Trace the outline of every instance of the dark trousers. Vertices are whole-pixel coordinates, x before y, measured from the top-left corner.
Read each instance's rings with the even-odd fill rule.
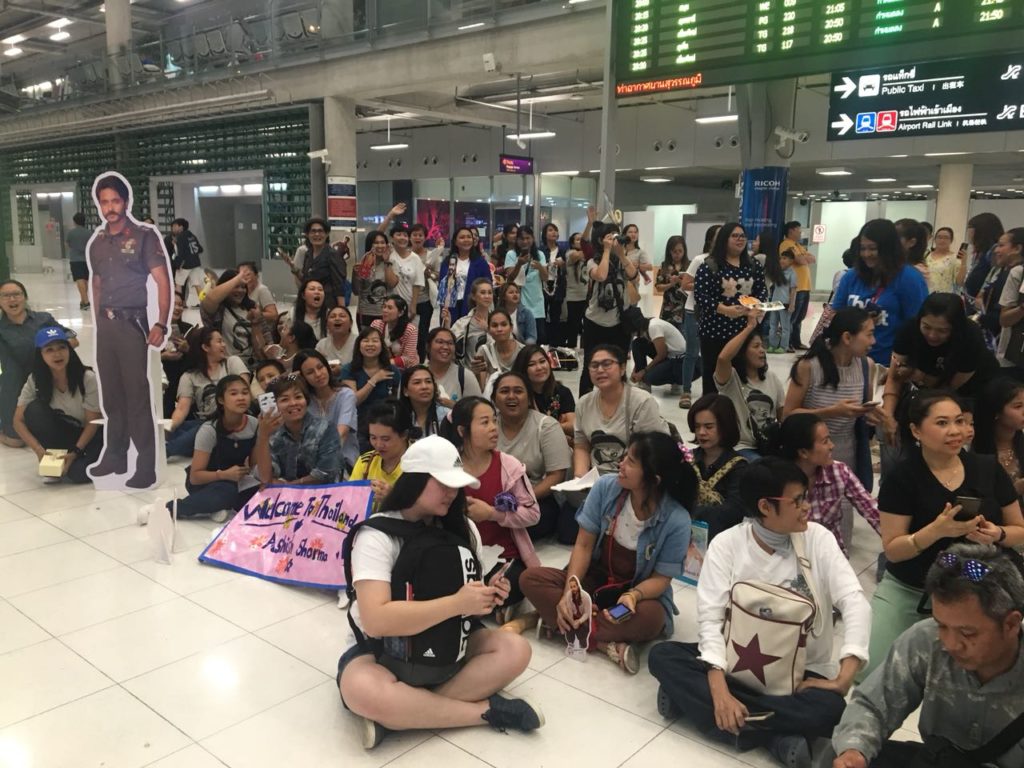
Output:
[[[96,348],[97,374],[99,378],[102,409],[105,419],[103,462],[119,467],[126,464],[129,445],[134,444],[137,450],[136,473],[155,477],[156,459],[156,436],[148,376],[148,356],[147,333],[144,320],[110,319],[101,311],[96,311]]]
[[[425,360],[427,339],[431,328],[431,321],[433,310],[433,306],[428,301],[418,303],[416,309],[418,324],[418,334],[417,349],[420,360]]]
[[[584,314],[588,303],[584,300],[579,301],[567,301],[567,319],[564,325],[563,332],[564,345],[570,348],[577,348],[579,338],[582,334]]]
[[[718,391],[713,379],[716,362],[727,342],[721,340],[700,336],[700,348],[702,360],[702,396],[714,393]]]
[[[743,750],[767,745],[776,736],[797,734],[809,738],[829,738],[845,710],[845,699],[836,693],[814,688],[791,695],[775,696],[761,694],[729,681],[730,693],[752,712],[774,712],[773,716],[759,724],[757,728],[744,729],[738,737],[717,728],[705,664],[700,659],[696,643],[662,642],[650,649],[648,664],[651,674],[657,679],[677,710],[705,735]],[[821,677],[808,672],[805,677]]]
[[[15,431],[13,418],[17,405],[18,398],[27,378],[27,373],[23,373],[17,363],[10,361],[4,361],[4,369],[0,378],[0,425],[5,436],[16,439],[20,439]]]
[[[680,384],[682,380],[683,357],[669,357],[647,370],[648,358],[653,358],[657,353],[653,342],[644,337],[636,337],[632,343],[632,356],[636,370],[647,369],[642,380],[650,386],[655,386],[667,384]]]
[[[564,346],[564,324],[561,319],[564,300],[545,296],[547,319],[547,343],[556,346]]]
[[[203,423],[202,419],[190,419],[185,421],[176,429],[167,435],[166,446],[166,453],[167,457],[178,456],[190,457],[193,455],[196,436]]]
[[[539,541],[555,533],[560,544],[574,544],[579,525],[575,522],[575,510],[565,508],[559,504],[553,494],[537,501],[540,511],[540,518],[537,523],[527,529],[532,541]]]
[[[182,519],[198,517],[208,517],[222,509],[239,510],[259,489],[255,486],[245,491],[239,491],[237,483],[230,481],[217,481],[203,485],[195,485],[186,479],[186,489],[189,495],[178,500],[178,517]],[[167,510],[171,511],[173,502],[167,502]]]
[[[24,415],[26,427],[46,449],[61,449],[68,450],[75,446],[83,431],[83,427],[75,421],[62,413],[52,409],[48,404],[35,400],[26,407]],[[87,483],[91,481],[86,473],[86,468],[97,459],[102,448],[102,432],[98,430],[83,452],[73,461],[65,477],[73,483]]]
[[[796,291],[795,306],[791,319],[790,342],[790,346],[794,348],[798,347],[802,345],[801,326],[808,313],[810,298],[810,291]]]
[[[537,338],[537,344],[546,344],[550,343],[548,337],[548,326],[543,316],[535,319],[536,324]]]
[[[613,327],[601,326],[584,317],[583,324],[583,342],[584,358],[580,378],[579,393],[581,397],[593,389],[593,385],[589,375],[589,362],[594,348],[599,344],[612,344],[621,348],[625,354],[629,350],[630,333],[620,324]]]

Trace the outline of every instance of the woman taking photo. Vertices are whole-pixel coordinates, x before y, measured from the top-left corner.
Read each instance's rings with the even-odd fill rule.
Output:
[[[940,227],[935,232],[933,240],[933,248],[926,258],[926,264],[929,276],[927,282],[931,293],[953,293],[956,289],[956,280],[958,265],[957,254],[952,249],[954,238],[954,231],[948,227]]]
[[[354,283],[359,296],[357,311],[357,322],[362,330],[381,317],[384,299],[398,284],[399,278],[390,260],[391,250],[387,235],[382,231],[372,231],[366,237],[366,253],[354,271]]]
[[[693,519],[707,522],[709,542],[720,533],[742,522],[744,513],[739,494],[739,482],[747,465],[746,459],[735,450],[740,435],[738,419],[732,400],[723,394],[709,394],[698,399],[687,414],[688,425],[695,438],[697,447],[693,454],[691,468],[697,481],[697,494],[695,504],[691,507]]]
[[[860,231],[859,250],[852,268],[842,277],[833,297],[832,307],[836,310],[849,306],[863,307],[875,316],[875,341],[869,353],[873,360],[882,365],[889,365],[896,334],[906,321],[916,315],[928,294],[928,286],[919,271],[907,263],[895,226],[890,220],[876,219],[866,223]]]
[[[595,390],[581,397],[577,405],[574,438],[573,470],[575,477],[580,477],[596,467],[601,475],[615,473],[634,432],[669,432],[666,423],[660,414],[657,401],[652,395],[626,382],[626,355],[623,349],[610,345],[600,344],[593,350],[589,364],[589,371]]]
[[[192,456],[196,434],[203,422],[213,417],[217,406],[215,397],[216,385],[225,375],[240,375],[248,382],[251,377],[242,359],[237,356],[228,357],[226,344],[219,330],[208,326],[201,329],[194,347],[192,368],[185,372],[179,381],[177,400],[167,438],[167,456]]]
[[[975,402],[975,416],[976,430],[973,441],[973,452],[989,456],[994,456],[1011,481],[1018,497],[1024,496],[1024,420],[1024,384],[1005,376],[989,382]]]
[[[372,449],[359,457],[351,474],[350,480],[369,480],[375,493],[374,510],[381,509],[380,503],[391,491],[402,472],[400,461],[410,446],[412,425],[407,413],[394,401],[386,401],[375,404],[365,419]]]
[[[566,438],[571,441],[575,428],[575,401],[569,388],[557,381],[552,371],[548,354],[538,345],[526,345],[518,354],[511,369],[519,374],[528,385],[528,396],[533,407],[540,413],[551,417],[558,422]]]
[[[924,391],[912,400],[908,409],[909,431],[919,445],[882,480],[878,501],[883,545],[888,564],[872,600],[871,661],[858,678],[863,679],[885,658],[897,636],[920,619],[925,576],[939,553],[958,539],[1004,547],[1017,547],[1024,543],[1024,523],[1017,495],[1008,476],[999,468],[994,457],[960,451],[964,441],[964,425],[961,407],[949,393]]]
[[[797,413],[812,413],[825,421],[834,444],[834,458],[850,467],[868,490],[872,488],[873,480],[867,425],[881,424],[894,431],[895,423],[874,401],[872,382],[876,380],[875,365],[867,356],[874,343],[874,321],[865,310],[855,307],[844,307],[836,312],[830,324],[792,368],[784,408],[784,417]]]
[[[187,471],[186,488],[188,495],[178,500],[177,514],[180,519],[207,517],[218,523],[223,523],[249,500],[259,488],[259,483],[252,474],[256,463],[254,451],[258,429],[257,419],[249,414],[251,399],[248,385],[242,377],[231,374],[220,379],[216,386],[216,409],[211,419],[203,423],[197,434],[192,462]],[[260,423],[266,424],[265,429],[270,429],[271,415],[264,414]],[[167,502],[167,508],[171,513],[173,502]]]
[[[488,329],[489,339],[479,350],[476,357],[471,362],[472,369],[477,374],[481,388],[486,392],[486,382],[495,372],[504,372],[510,370],[523,345],[512,334],[512,321],[508,313],[500,308],[491,312],[488,319]]]
[[[361,331],[358,335],[351,363],[342,368],[341,378],[344,385],[350,387],[356,394],[359,427],[358,431],[360,452],[369,450],[370,443],[365,418],[371,406],[392,396],[398,385],[400,378],[400,371],[391,364],[381,333],[377,328],[369,327]]]
[[[850,541],[843,530],[843,502],[851,504],[876,532],[880,533],[879,511],[876,501],[866,490],[847,465],[833,459],[833,445],[827,425],[822,419],[812,413],[797,413],[785,419],[778,430],[776,451],[780,456],[793,462],[804,472],[808,480],[807,500],[810,505],[809,520],[821,524],[832,532],[845,555],[849,556]]]
[[[38,330],[35,340],[36,349],[31,369],[20,394],[13,417],[13,427],[16,434],[41,460],[48,449],[66,450],[61,475],[74,483],[90,483],[86,470],[99,456],[102,446],[102,434],[94,421],[101,417],[96,376],[91,369],[86,368],[70,344],[71,338],[64,328],[54,325]]]
[[[479,482],[460,468],[457,450],[441,437],[428,437],[415,444],[403,458],[404,473],[381,506],[382,512],[370,517],[408,521],[442,529],[459,543],[468,556],[465,583],[449,596],[417,602],[392,599],[392,575],[407,539],[396,539],[366,523],[356,533],[351,552],[351,579],[356,598],[350,609],[350,619],[360,641],[340,657],[337,677],[343,705],[362,719],[362,747],[372,749],[391,731],[464,727],[486,724],[499,731],[510,729],[531,732],[545,723],[541,712],[524,701],[504,697],[498,694],[525,670],[532,654],[528,641],[512,633],[486,629],[479,620],[503,604],[512,586],[504,577],[481,582],[480,537],[473,522],[467,518],[464,488]],[[367,639],[415,636],[454,618],[466,626],[465,650],[450,678],[433,687],[410,684],[397,675],[384,652],[377,657]]]
[[[419,365],[405,369],[402,375],[399,401],[412,423],[414,435],[416,439],[439,433],[440,424],[450,414],[450,409],[439,402],[438,389],[433,375],[427,365]]]
[[[559,342],[571,349],[576,349],[583,329],[583,319],[587,304],[586,258],[583,248],[583,236],[579,233],[573,233],[569,239],[569,249],[566,254],[565,276],[566,280],[566,320],[563,337]]]
[[[321,353],[314,350],[299,352],[293,363],[293,368],[302,378],[309,394],[308,401],[309,412],[316,417],[324,419],[336,428],[342,448],[342,468],[346,477],[359,455],[357,406],[355,394],[349,387],[333,384],[329,363]]]
[[[248,296],[248,290],[243,275],[233,269],[226,269],[216,279],[216,284],[207,290],[200,304],[200,315],[205,326],[216,328],[221,333],[231,355],[240,357],[248,366],[256,358],[268,343],[263,329],[271,327],[264,320],[261,310]]]
[[[706,259],[696,272],[694,295],[697,308],[701,355],[705,361],[703,372],[703,393],[715,393],[714,368],[709,362],[717,359],[725,344],[746,326],[747,309],[739,302],[742,295],[750,295],[764,302],[767,294],[763,269],[747,252],[747,239],[743,227],[734,221],[722,226]]]
[[[388,350],[394,367],[401,368],[413,366],[419,363],[417,348],[418,340],[418,330],[416,325],[409,320],[408,305],[404,299],[396,295],[390,295],[383,302],[381,318],[372,322],[372,326],[382,333],[386,350]]]
[[[473,233],[467,227],[461,227],[454,232],[450,253],[441,260],[438,279],[438,305],[440,309],[442,326],[451,327],[461,318],[470,312],[471,286],[475,286],[477,280],[483,280],[489,284],[493,283],[490,266],[474,245]],[[487,310],[491,307],[488,301]]]
[[[496,307],[505,310],[513,320],[513,333],[516,339],[525,344],[535,344],[537,340],[537,332],[536,321],[531,311],[520,303],[520,287],[514,283],[507,283],[497,292],[498,298]]]
[[[338,307],[331,308],[327,316],[327,333],[316,345],[315,349],[330,361],[338,361],[341,366],[351,362],[354,349],[356,336],[353,332],[353,322],[351,314],[347,307]]]
[[[327,303],[323,285],[317,280],[307,280],[300,287],[293,314],[296,322],[301,321],[310,326],[317,341],[328,335],[327,322],[329,308]]]
[[[483,546],[498,546],[502,548],[501,560],[513,563],[506,572],[511,588],[509,595],[494,617],[503,629],[520,632],[536,625],[536,614],[525,616],[515,623],[508,624],[523,597],[519,587],[519,578],[526,568],[541,565],[526,529],[539,521],[539,507],[524,466],[517,458],[497,450],[499,428],[494,405],[482,398],[473,397],[460,400],[452,411],[450,421],[446,423],[444,436],[452,442],[459,452],[464,470],[479,481],[479,487],[467,489],[467,515],[478,527]]]
[[[265,485],[276,484],[320,485],[338,482],[341,468],[341,448],[337,430],[333,425],[309,412],[305,385],[300,379],[289,376],[271,382],[268,391],[275,396],[276,408],[262,417],[253,454],[260,481]]]
[[[569,581],[575,578],[592,595],[595,609],[590,632],[590,651],[605,653],[627,673],[636,675],[640,666],[637,644],[672,634],[674,608],[672,583],[681,573],[690,539],[690,517],[687,511],[693,504],[695,489],[694,475],[685,471],[685,460],[675,440],[664,433],[633,433],[616,474],[600,478],[589,493],[578,515],[579,529],[566,570],[540,567],[528,568],[519,581],[525,595],[537,609],[547,630],[569,634],[580,622],[573,619]],[[619,604],[629,611],[624,619],[615,622],[608,611]]]
[[[2,431],[0,442],[9,447],[20,447],[24,445],[14,429],[14,413],[19,395],[32,368],[35,351],[35,337],[40,328],[59,325],[50,313],[31,311],[27,305],[27,292],[23,284],[15,280],[8,280],[0,285],[0,427]],[[78,339],[72,337],[68,343],[71,348],[78,347]]]
[[[531,538],[536,541],[557,532],[560,543],[570,544],[575,540],[576,524],[571,511],[563,512],[552,491],[554,485],[564,481],[571,462],[570,450],[559,425],[555,420],[531,408],[526,378],[515,370],[498,375],[495,381],[493,399],[498,415],[498,451],[515,457],[522,462],[539,506],[539,521],[527,530]]]
[[[531,226],[519,226],[516,241],[516,252],[507,254],[505,260],[505,285],[515,284],[519,286],[522,305],[532,313],[536,326],[536,339],[543,343],[547,343],[544,297],[543,287],[548,280],[550,264],[546,263],[546,256],[538,249]]]
[[[481,395],[481,390],[474,374],[455,361],[456,337],[450,329],[439,326],[431,330],[427,340],[427,364],[438,387],[439,402],[450,408],[460,397],[472,395]]]
[[[663,297],[660,319],[670,322],[686,335],[684,326],[686,297],[685,289],[692,288],[692,280],[687,276],[686,271],[689,264],[685,240],[682,236],[671,236],[666,243],[664,260],[657,276],[654,291]],[[696,336],[692,340],[693,345],[700,345]],[[687,338],[687,347],[691,345],[691,340]],[[685,389],[689,390],[689,381]]]
[[[490,281],[481,278],[474,281],[470,289],[470,312],[462,317],[449,327],[456,340],[456,358],[460,364],[468,368],[479,349],[487,340],[488,318],[492,309],[493,297],[493,288]]]

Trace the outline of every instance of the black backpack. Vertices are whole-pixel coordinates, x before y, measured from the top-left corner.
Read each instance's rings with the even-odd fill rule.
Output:
[[[358,599],[352,584],[351,557],[355,535],[365,526],[404,540],[392,573],[392,600],[430,600],[454,595],[467,582],[482,579],[480,562],[462,538],[442,528],[390,517],[374,516],[352,527],[344,542],[343,551],[347,594],[350,600]],[[372,652],[378,663],[391,671],[400,681],[413,686],[433,686],[445,682],[457,673],[465,656],[473,621],[471,617],[452,617],[411,637],[367,638],[355,624],[350,611],[349,622],[359,647]]]

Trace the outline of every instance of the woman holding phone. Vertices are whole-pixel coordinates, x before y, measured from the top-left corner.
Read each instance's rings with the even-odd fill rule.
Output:
[[[952,394],[928,390],[918,393],[908,407],[909,431],[918,446],[883,479],[878,499],[883,545],[888,564],[872,600],[873,617],[869,664],[859,673],[861,681],[884,659],[898,635],[921,618],[925,575],[939,553],[957,539],[1012,548],[1024,544],[1024,522],[1017,494],[1008,476],[1000,469],[994,457],[961,451],[965,435],[962,409]]]

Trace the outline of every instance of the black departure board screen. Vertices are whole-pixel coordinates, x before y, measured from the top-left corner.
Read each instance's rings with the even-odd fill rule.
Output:
[[[721,85],[820,73],[852,66],[878,66],[910,60],[926,60],[1020,48],[1019,33],[1024,26],[1024,0],[767,0],[616,0],[616,92],[620,97],[710,85]]]

